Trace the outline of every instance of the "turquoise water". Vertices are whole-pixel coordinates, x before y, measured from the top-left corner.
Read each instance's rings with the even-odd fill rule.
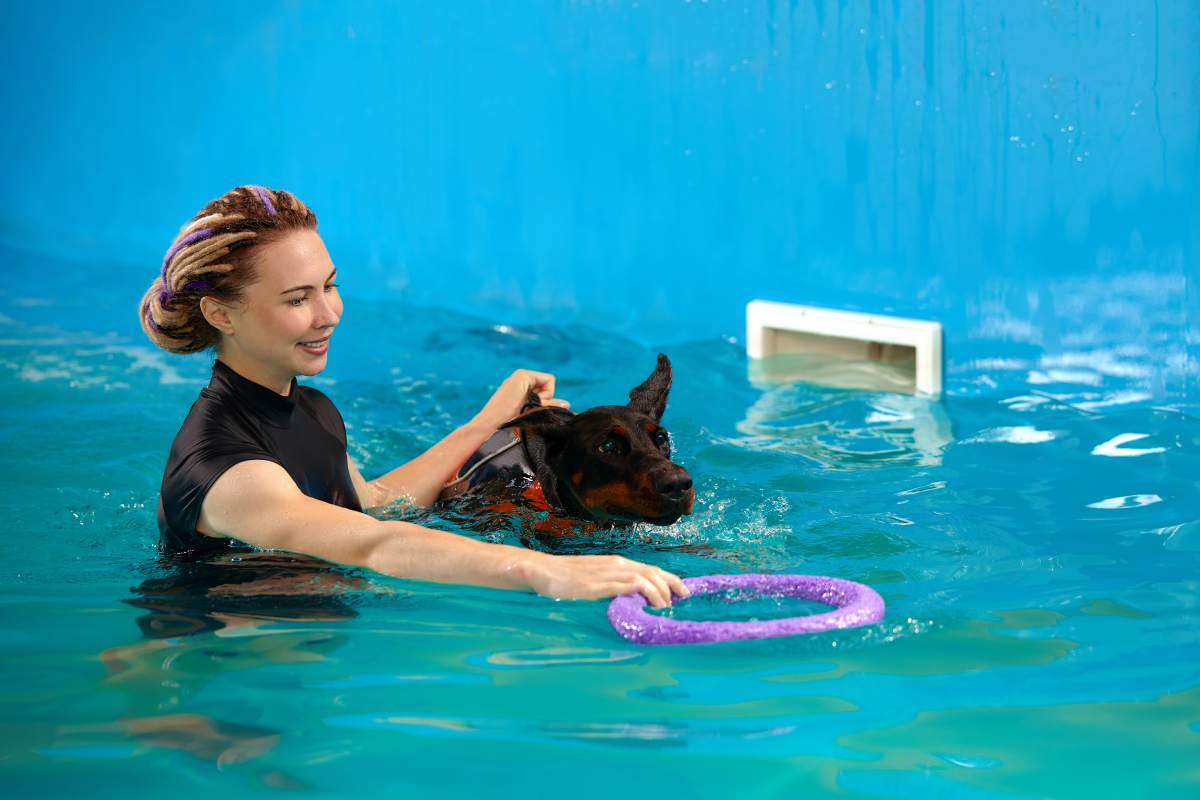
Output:
[[[566,547],[615,551],[689,575],[753,571],[829,574],[872,584],[889,605],[885,621],[866,628],[790,639],[685,647],[638,647],[617,637],[598,602],[559,602],[516,593],[416,583],[264,556],[177,572],[156,561],[154,503],[168,444],[210,369],[205,357],[175,358],[153,351],[131,327],[138,285],[93,285],[86,268],[17,260],[0,295],[0,421],[5,532],[0,549],[0,786],[13,798],[119,790],[124,796],[305,794],[355,796],[612,796],[629,792],[752,797],[1193,797],[1200,793],[1200,443],[1193,397],[1169,391],[1187,368],[1175,348],[1182,325],[1169,304],[1155,306],[1153,285],[1135,313],[1101,307],[1078,290],[1049,324],[1018,330],[1013,315],[974,305],[968,335],[949,348],[943,400],[750,381],[741,342],[730,337],[668,343],[676,380],[665,422],[698,487],[696,513],[668,528],[637,528]],[[477,410],[497,382],[518,365],[551,370],[576,408],[618,401],[651,370],[659,346],[572,324],[519,326],[359,295],[347,273],[347,314],[331,348],[331,368],[314,382],[336,401],[348,424],[352,454],[368,476],[415,455]],[[726,618],[798,612],[799,602],[772,602],[674,609],[677,617]],[[390,515],[454,529],[455,519],[397,508]],[[513,530],[487,536],[515,542]]]

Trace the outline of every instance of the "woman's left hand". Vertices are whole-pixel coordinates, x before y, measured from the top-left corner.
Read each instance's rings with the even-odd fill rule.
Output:
[[[530,393],[535,394],[542,405],[569,409],[569,402],[554,397],[555,378],[552,374],[523,369],[519,369],[512,373],[501,385],[475,419],[480,424],[496,428],[517,416],[526,408]]]

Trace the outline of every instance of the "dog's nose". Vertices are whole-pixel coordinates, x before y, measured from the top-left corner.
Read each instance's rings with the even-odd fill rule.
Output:
[[[658,475],[655,480],[655,487],[660,494],[675,498],[679,497],[692,488],[693,482],[691,478],[686,472],[680,471]]]

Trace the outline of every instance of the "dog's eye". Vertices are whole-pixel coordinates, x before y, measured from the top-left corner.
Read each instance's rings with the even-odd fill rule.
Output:
[[[617,453],[619,449],[619,444],[615,438],[607,438],[597,448],[598,453],[607,455]]]
[[[654,436],[654,442],[657,446],[662,447],[667,445],[669,441],[669,438],[666,432],[662,431],[658,431]]]

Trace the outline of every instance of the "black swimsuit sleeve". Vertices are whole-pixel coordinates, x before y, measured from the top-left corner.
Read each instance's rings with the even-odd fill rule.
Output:
[[[173,444],[164,475],[161,494],[161,509],[167,525],[178,534],[201,537],[196,528],[204,499],[217,480],[230,468],[245,460],[264,460],[282,465],[278,458],[266,451],[261,446],[230,431],[196,435],[185,426]]]

